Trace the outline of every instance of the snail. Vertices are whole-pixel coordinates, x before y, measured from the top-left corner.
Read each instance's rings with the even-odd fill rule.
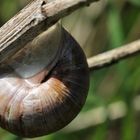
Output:
[[[77,42],[73,38],[58,22],[46,31],[42,33],[20,50],[11,57],[6,60],[0,66],[0,126],[10,132],[18,136],[31,138],[46,135],[57,131],[65,126],[75,118],[80,111],[84,104],[87,96],[89,85],[89,72],[87,63],[86,58],[81,48]]]

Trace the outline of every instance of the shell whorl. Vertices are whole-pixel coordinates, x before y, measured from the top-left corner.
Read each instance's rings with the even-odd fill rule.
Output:
[[[0,126],[5,129],[17,135],[25,137],[35,137],[49,134],[58,130],[62,128],[75,118],[81,109],[85,102],[88,90],[89,84],[89,76],[88,67],[85,56],[82,50],[75,40],[72,37],[65,29],[61,28],[61,43],[58,56],[54,56],[58,59],[51,59],[56,63],[43,67],[39,70],[41,71],[30,77],[23,77],[16,72],[13,67],[11,68],[12,61],[5,66],[1,67],[0,72]]]

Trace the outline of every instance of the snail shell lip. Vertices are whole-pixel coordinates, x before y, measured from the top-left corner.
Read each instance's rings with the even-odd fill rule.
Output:
[[[46,135],[56,131],[62,128],[74,119],[84,105],[86,99],[89,86],[89,72],[88,67],[85,56],[79,45],[75,41],[70,35],[67,31],[62,28],[62,36],[60,53],[57,57],[53,65],[49,67],[46,67],[42,70],[31,77],[25,78],[21,77],[17,72],[9,68],[1,68],[0,73],[0,126],[5,129],[17,135],[24,137],[36,137]],[[1,70],[5,69],[5,71]]]
[[[32,41],[28,43],[25,47],[20,50],[13,56],[7,61],[8,65],[12,67],[16,72],[19,75],[23,78],[29,78],[35,75],[47,67],[47,69],[51,68],[53,67],[55,63],[53,62],[57,59],[55,58],[58,57],[61,46],[61,25],[57,23],[57,24],[51,27],[47,30],[38,36]]]

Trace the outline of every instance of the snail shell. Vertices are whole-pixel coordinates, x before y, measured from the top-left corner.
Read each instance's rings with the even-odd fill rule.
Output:
[[[35,137],[49,134],[58,130],[65,126],[74,119],[81,109],[85,102],[87,95],[89,84],[89,73],[85,55],[80,47],[77,43],[72,37],[64,28],[57,24],[52,27],[44,33],[40,35],[34,40],[28,44],[22,49],[9,59],[3,64],[1,64],[0,71],[0,126],[10,132],[23,137]]]

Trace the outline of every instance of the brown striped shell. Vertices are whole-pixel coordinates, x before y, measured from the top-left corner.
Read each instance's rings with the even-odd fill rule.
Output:
[[[74,119],[81,109],[85,102],[87,95],[89,84],[89,76],[88,67],[85,56],[82,50],[75,40],[72,37],[65,29],[61,28],[61,33],[58,31],[50,35],[48,34],[47,32],[44,38],[39,39],[40,43],[38,43],[36,39],[33,44],[29,43],[25,48],[21,50],[16,54],[13,57],[0,67],[0,126],[5,129],[17,135],[24,137],[35,137],[49,134],[58,130],[65,126]],[[48,50],[42,47],[42,45],[49,48],[49,53],[47,52]],[[61,27],[56,27],[54,30],[56,30]],[[49,43],[52,48],[50,51]],[[37,43],[36,47],[32,46]],[[53,33],[53,30],[49,32]],[[43,41],[47,39],[47,42]],[[48,38],[50,36],[50,40]]]

